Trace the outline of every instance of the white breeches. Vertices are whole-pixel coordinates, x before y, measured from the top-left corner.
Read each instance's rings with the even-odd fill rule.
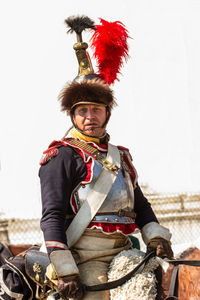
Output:
[[[98,230],[89,230],[87,229],[83,235],[71,250],[79,269],[81,278],[83,283],[87,285],[91,285],[103,283],[107,282],[107,276],[108,270],[110,263],[114,257],[116,255],[123,250],[131,249],[131,243],[129,238],[120,233],[109,234],[105,234]],[[101,292],[86,292],[83,300],[110,300],[110,291],[103,291]]]

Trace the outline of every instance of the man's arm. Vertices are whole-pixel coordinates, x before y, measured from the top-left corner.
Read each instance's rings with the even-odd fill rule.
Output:
[[[42,205],[42,209],[41,228],[43,232],[46,246],[50,259],[56,270],[57,275],[62,277],[70,274],[77,273],[78,271],[70,251],[68,249],[66,235],[67,222],[66,217],[67,214],[72,214],[72,210],[70,206],[70,199],[72,192],[75,188],[85,177],[87,172],[86,167],[81,156],[69,147],[62,147],[57,150],[59,150],[58,155],[41,167],[39,173],[41,183]],[[63,264],[60,264],[61,260]],[[66,269],[64,266],[66,263]]]
[[[139,227],[141,229],[147,224],[151,222],[155,222],[158,223],[158,221],[154,213],[150,203],[149,203],[147,199],[144,195],[139,185],[137,184],[135,189],[134,192],[135,199],[134,210],[136,214],[136,223]]]
[[[136,185],[135,192],[135,207],[136,219],[136,223],[141,230],[142,236],[144,242],[147,246],[148,251],[155,250],[157,255],[162,257],[166,257],[170,258],[174,256],[170,245],[171,234],[169,230],[165,227],[159,224],[157,219],[150,204],[143,194],[138,184]]]

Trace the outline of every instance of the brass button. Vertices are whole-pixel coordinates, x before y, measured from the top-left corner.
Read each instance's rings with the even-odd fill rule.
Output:
[[[81,67],[85,67],[85,65],[86,65],[84,61],[81,61],[80,64]]]
[[[105,221],[109,221],[109,218],[107,217],[105,217]]]
[[[116,217],[115,222],[119,222],[119,219],[117,218]]]
[[[96,217],[94,217],[93,220],[96,221]]]

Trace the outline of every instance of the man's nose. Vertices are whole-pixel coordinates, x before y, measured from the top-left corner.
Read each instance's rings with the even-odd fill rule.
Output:
[[[94,114],[92,110],[90,109],[88,109],[86,114],[86,118],[90,119],[94,118]]]

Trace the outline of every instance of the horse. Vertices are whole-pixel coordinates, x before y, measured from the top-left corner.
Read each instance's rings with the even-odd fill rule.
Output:
[[[179,266],[179,270],[177,290],[176,292],[179,300],[199,300],[200,298],[200,281],[199,277],[200,273],[200,268],[196,266],[186,265],[180,264]],[[172,275],[172,273],[174,269],[174,265],[170,263],[169,267],[166,272],[162,271],[162,280],[160,288],[163,294],[160,299],[161,300],[166,299],[164,298],[168,296]],[[200,251],[198,248],[194,247],[190,247],[182,252],[181,254],[176,257],[176,260],[199,260],[200,262]]]
[[[33,244],[20,244],[14,245],[16,244],[5,244],[0,242],[0,267],[4,262],[5,264],[5,259],[7,259],[11,257],[17,256],[17,255],[26,251],[33,246],[31,245]]]
[[[179,267],[178,285],[177,294],[177,298],[167,298],[169,294],[170,285],[173,271],[175,267],[174,264],[169,261],[169,266],[166,272],[159,267],[155,272],[157,280],[157,295],[155,300],[175,299],[186,300],[200,300],[200,286],[199,282],[200,282],[199,276],[200,272],[200,268],[196,266],[184,265],[180,264]],[[15,256],[21,253],[25,253],[33,245],[27,245],[23,244],[19,245],[10,245],[12,244],[5,245],[0,243],[0,265],[4,263],[7,258]],[[177,257],[175,261],[182,260],[186,261],[191,260],[200,260],[200,251],[197,247],[193,247],[185,250]]]

